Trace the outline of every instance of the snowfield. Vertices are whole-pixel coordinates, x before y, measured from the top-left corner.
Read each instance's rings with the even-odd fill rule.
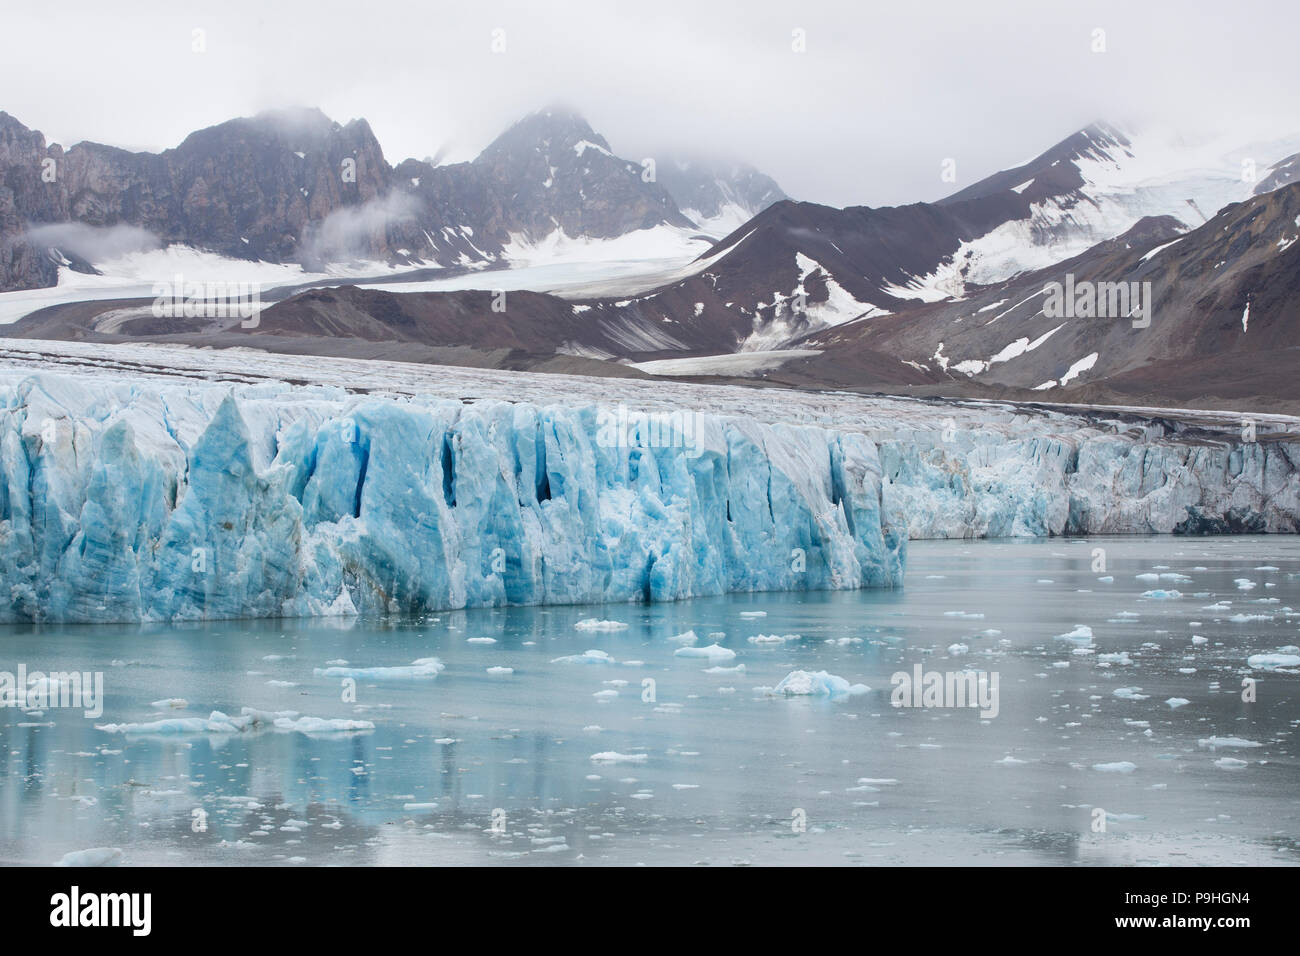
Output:
[[[109,346],[9,341],[0,355],[0,620],[125,621],[345,614],[501,605],[666,600],[729,592],[899,586],[908,538],[1226,530],[1295,531],[1300,510],[1300,430],[1295,419],[1259,420],[1257,442],[1242,443],[1237,415],[1167,412],[1158,420],[1106,409],[1069,414],[990,403],[954,403],[536,374],[156,346]]]

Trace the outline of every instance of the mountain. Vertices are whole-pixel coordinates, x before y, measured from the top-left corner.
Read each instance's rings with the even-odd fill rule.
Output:
[[[617,158],[603,137],[596,133],[583,118],[566,110],[555,109],[538,112],[517,123],[485,148],[474,162],[491,188],[503,193],[509,191],[513,201],[509,207],[520,230],[529,240],[542,239],[558,227],[569,235],[611,239],[630,231],[668,225],[688,229],[695,226],[679,209],[664,188],[646,177],[640,164]]]
[[[801,360],[791,372],[828,384],[851,382],[857,387],[915,382],[918,376],[957,385],[961,394],[1031,392],[1048,400],[1147,402],[1235,401],[1260,395],[1294,404],[1300,393],[1300,247],[1300,182],[1228,206],[1199,228],[1188,230],[1171,217],[1145,218],[1124,234],[1063,262],[984,287],[971,288],[962,299],[925,304],[888,317],[855,322],[799,341],[797,347],[822,349],[820,356]],[[1078,288],[1103,283],[1150,283],[1152,306],[1148,328],[1127,315],[1104,317],[1058,315],[1047,300],[1049,283]],[[893,356],[899,366],[891,373],[875,361],[879,353]]]
[[[1294,181],[1296,176],[1300,171],[1300,153],[1296,153],[1283,159],[1271,166],[1267,175],[1255,186],[1254,195],[1261,195]]]
[[[724,236],[775,203],[788,198],[774,180],[746,163],[699,158],[693,159],[675,157],[657,166],[657,179],[682,211],[702,229]]]
[[[964,297],[970,290],[1065,261],[1130,230],[1143,220],[1169,218],[1185,229],[1201,223],[1227,204],[1249,198],[1252,187],[1233,151],[1220,142],[1192,143],[1165,136],[1127,134],[1113,125],[1097,123],[1079,131],[1029,161],[983,179],[938,202],[876,208],[860,206],[842,209],[783,200],[768,207],[700,256],[697,275],[678,282],[680,292],[721,325],[737,329],[733,350],[778,349],[814,332],[860,318],[906,312],[923,304]],[[1260,148],[1285,156],[1286,141]]]
[[[1295,377],[1300,183],[1284,184],[1289,167],[1284,142],[1271,147],[1281,157],[1257,186],[1221,143],[1176,146],[1095,123],[1029,161],[975,183],[938,202],[841,209],[778,198],[684,267],[615,293],[600,283],[562,293],[510,292],[505,310],[494,309],[489,292],[401,292],[340,288],[274,295],[259,327],[153,319],[143,301],[69,303],[42,310],[7,327],[9,337],[151,341],[480,365],[614,374],[741,375],[790,385],[1077,402],[1226,403],[1253,396],[1292,404],[1300,399]],[[673,164],[667,177],[645,176],[641,165],[617,158],[583,119],[564,110],[548,110],[525,117],[471,162],[440,166],[410,160],[368,182],[372,199],[326,194],[334,209],[301,228],[310,248],[328,248],[336,232],[365,233],[393,257],[473,266],[496,263],[555,235],[582,235],[598,241],[646,228],[684,235],[733,202],[766,203],[776,185],[739,167]],[[1048,284],[1151,283],[1153,323],[1141,330],[1128,321],[1046,314]],[[340,138],[362,136],[354,154],[364,156],[364,128],[317,124],[315,145],[277,132],[265,149],[280,152],[305,143],[334,161]],[[238,157],[262,140],[225,131],[211,135]],[[20,182],[9,192],[29,205],[43,195]],[[31,249],[9,262],[31,268]],[[15,133],[8,151],[32,147]],[[267,231],[249,228],[265,249]],[[691,203],[687,219],[673,193]]]
[[[315,110],[289,110],[238,119],[191,134],[177,147],[158,154],[134,153],[96,143],[79,143],[66,151],[0,112],[0,169],[6,189],[0,193],[0,210],[8,211],[0,245],[9,249],[10,267],[0,273],[0,290],[53,284],[57,276],[50,267],[18,270],[14,253],[46,260],[61,264],[74,255],[85,272],[98,252],[121,252],[124,227],[134,227],[136,247],[183,241],[224,256],[273,261],[293,260],[310,240],[312,229],[347,208],[360,208],[388,192],[391,174],[373,133],[363,119],[341,126]],[[387,252],[382,235],[370,247]]]
[[[364,119],[341,125],[314,109],[279,110],[231,121],[190,134],[178,147],[158,153],[134,153],[101,144],[81,143],[66,150],[0,112],[0,291],[53,285],[60,265],[94,272],[94,262],[161,244],[184,243],[227,257],[301,263],[319,271],[338,261],[377,260],[391,265],[496,263],[555,236],[600,241],[659,226],[679,235],[679,247],[700,228],[641,164],[616,157],[606,140],[575,112],[555,108],[533,113],[508,129],[471,162],[438,166],[412,159],[391,167]],[[754,170],[736,166],[734,178],[713,175],[714,202],[706,202],[709,211],[745,210],[779,188]],[[702,203],[709,197],[698,189],[690,195]]]
[[[641,165],[615,157],[606,140],[576,113],[556,108],[532,113],[499,136],[472,162],[436,167],[425,161],[406,160],[393,171],[395,194],[405,198],[409,216],[400,233],[403,243],[416,257],[448,265],[507,257],[509,246],[536,244],[559,231],[571,238],[610,239],[638,230],[664,226],[693,231],[696,225],[683,215],[663,188],[643,177]]]

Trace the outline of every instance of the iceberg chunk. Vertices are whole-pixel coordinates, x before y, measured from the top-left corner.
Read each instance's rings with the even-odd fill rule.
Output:
[[[869,688],[861,684],[852,684],[844,678],[821,671],[796,670],[791,672],[773,688],[772,694],[776,696],[820,696],[832,698],[869,693]]]

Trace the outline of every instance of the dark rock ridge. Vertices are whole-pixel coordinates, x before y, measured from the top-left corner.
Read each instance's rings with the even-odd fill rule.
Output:
[[[1300,174],[1300,152],[1285,158],[1274,164],[1270,167],[1266,176],[1258,182],[1254,190],[1254,195],[1260,195],[1274,190],[1295,181],[1297,174]]]
[[[318,267],[327,262],[374,259],[397,263],[467,264],[498,259],[512,239],[536,243],[560,229],[571,237],[609,238],[660,225],[694,228],[667,189],[643,174],[642,165],[615,157],[607,142],[576,113],[558,109],[538,111],[511,127],[471,162],[439,166],[412,159],[391,168],[365,120],[340,125],[312,108],[268,112],[194,132],[175,148],[158,153],[135,153],[95,143],[80,143],[66,150],[0,112],[0,291],[47,286],[56,282],[58,263],[91,269],[94,258],[75,248],[79,239],[93,251],[104,239],[95,231],[129,227],[143,231],[132,237],[138,245],[181,242],[224,255]],[[741,180],[734,191],[747,194],[759,174],[737,168]],[[51,227],[74,223],[90,229],[75,236]]]
[[[781,198],[769,205],[762,180],[732,175],[729,181],[747,183],[759,190],[756,203],[765,207],[701,256],[708,270],[679,284],[680,296],[735,332],[732,348],[781,346],[828,323],[817,307],[836,305],[835,321],[883,312],[899,313],[919,305],[909,284],[951,261],[963,245],[1015,220],[1032,223],[1036,242],[1052,241],[1051,229],[1070,230],[1069,221],[1054,227],[1034,224],[1035,205],[1051,200],[1064,209],[1090,201],[1081,190],[1085,184],[1077,163],[1090,158],[1127,154],[1129,143],[1117,129],[1096,123],[1067,138],[1026,165],[995,174],[937,203],[920,202],[896,207],[833,207]],[[686,208],[721,209],[721,200],[700,184],[709,178],[698,170],[682,179],[669,170],[662,179]]]
[[[1142,220],[1129,231],[1064,262],[992,285],[970,288],[965,298],[915,307],[890,316],[859,321],[809,336],[797,345],[824,349],[823,355],[807,360],[801,372],[831,383],[853,376],[854,354],[892,354],[909,377],[919,370],[938,379],[1000,389],[1029,389],[1060,380],[1074,364],[1096,353],[1094,363],[1065,385],[1039,391],[1043,399],[1190,403],[1212,395],[1232,402],[1257,396],[1300,400],[1300,220],[1300,182],[1225,207],[1207,223],[1190,231],[1170,216]],[[1135,327],[1131,318],[1049,315],[1043,290],[1050,282],[1064,284],[1069,276],[1076,283],[1150,283],[1153,304],[1150,327]],[[1011,356],[1006,350],[1018,341],[1034,347]],[[984,365],[957,369],[964,360]]]

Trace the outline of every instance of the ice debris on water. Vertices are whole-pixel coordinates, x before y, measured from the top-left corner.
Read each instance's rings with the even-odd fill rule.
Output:
[[[1076,625],[1075,629],[1067,633],[1058,635],[1057,634],[1056,639],[1076,644],[1082,646],[1091,645],[1093,642],[1093,632],[1090,626],[1084,625]]]
[[[208,717],[170,718],[157,721],[96,724],[95,729],[105,732],[135,735],[215,734],[237,734],[270,729],[308,733],[345,732],[375,729],[371,721],[345,719],[305,717],[294,711],[270,712],[244,707],[238,715],[228,715],[220,711],[212,711]]]
[[[611,665],[617,663],[615,659],[605,651],[597,649],[590,649],[579,655],[568,655],[550,660],[552,664],[562,663]]]
[[[350,678],[360,680],[411,680],[435,678],[445,667],[437,657],[416,659],[409,665],[364,667],[342,666],[334,666],[314,669],[314,675],[331,678]]]
[[[98,867],[117,866],[121,861],[124,852],[119,848],[111,847],[96,847],[67,853],[53,865],[60,867]]]
[[[1253,669],[1266,670],[1300,667],[1300,655],[1287,653],[1269,653],[1249,656],[1247,665]]]
[[[785,676],[771,691],[773,696],[824,696],[832,699],[847,696],[853,696],[868,693],[870,688],[862,684],[852,684],[844,678],[824,671],[816,671],[794,670]]]
[[[628,629],[629,625],[623,622],[591,618],[578,621],[575,625],[575,630],[591,632],[615,632]]]
[[[630,754],[625,754],[614,751],[607,751],[591,755],[589,759],[593,762],[611,764],[634,763],[645,763],[648,759],[648,755],[644,753]]]
[[[681,647],[674,651],[674,656],[690,658],[703,658],[713,663],[719,663],[733,660],[736,656],[735,651],[716,644],[700,647]]]

